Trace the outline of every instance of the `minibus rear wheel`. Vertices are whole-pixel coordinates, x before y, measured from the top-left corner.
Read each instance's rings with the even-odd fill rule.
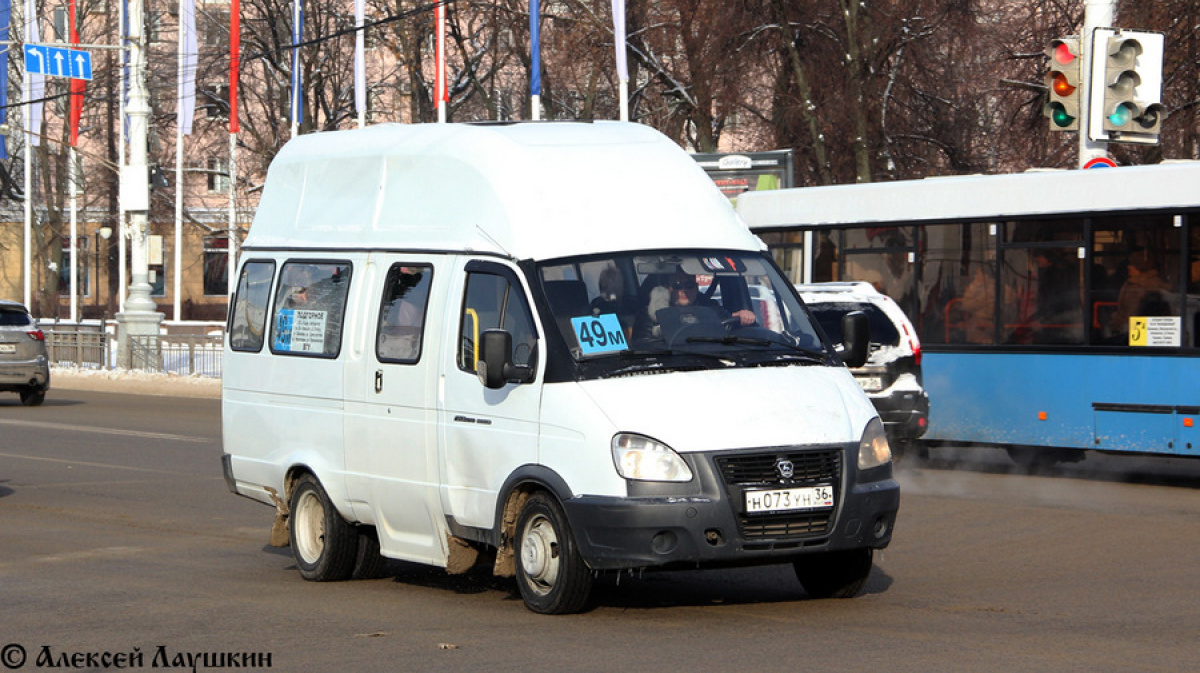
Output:
[[[357,559],[358,533],[341,515],[331,503],[325,491],[316,477],[310,474],[303,474],[296,482],[291,494],[289,525],[290,542],[297,565],[303,578],[312,581],[339,581],[349,579],[354,570]]]
[[[863,548],[805,555],[798,558],[793,562],[795,573],[809,597],[817,599],[832,598],[853,598],[863,589],[873,567],[873,554],[871,548]]]
[[[591,574],[579,553],[569,529],[565,515],[554,497],[544,491],[535,493],[526,500],[517,519],[515,547],[517,583],[524,602],[531,611],[543,614],[568,614],[578,612],[584,608],[590,593],[592,582]]]

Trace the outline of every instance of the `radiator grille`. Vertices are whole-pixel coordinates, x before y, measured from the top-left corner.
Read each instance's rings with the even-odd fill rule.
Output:
[[[715,462],[737,514],[739,529],[746,540],[790,539],[819,537],[828,533],[835,518],[841,483],[843,451],[839,448],[816,450],[783,450],[721,456],[716,458]],[[747,514],[744,510],[744,491],[751,489],[804,487],[813,485],[833,485],[835,492],[835,507],[830,509],[760,514]],[[780,461],[790,461],[792,468],[792,477],[783,479],[778,468]]]

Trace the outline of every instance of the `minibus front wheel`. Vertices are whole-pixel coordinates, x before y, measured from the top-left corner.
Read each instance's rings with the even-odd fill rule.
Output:
[[[592,577],[575,544],[561,507],[551,494],[541,491],[529,497],[523,505],[517,520],[515,546],[517,583],[524,602],[531,611],[543,614],[569,614],[582,610],[590,594]]]
[[[358,533],[341,515],[331,503],[327,494],[316,477],[311,474],[304,474],[295,481],[290,500],[289,535],[294,558],[304,579],[312,581],[339,581],[349,579],[355,568],[358,548]]]

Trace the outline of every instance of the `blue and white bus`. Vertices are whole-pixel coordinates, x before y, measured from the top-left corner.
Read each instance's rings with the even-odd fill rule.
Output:
[[[1179,162],[1152,166],[953,177],[745,193],[736,204],[743,219],[768,245],[793,282],[867,280],[897,301],[915,324],[923,345],[924,383],[932,404],[926,441],[1005,446],[1018,462],[1082,458],[1080,449],[1200,456],[1200,257],[1200,162]]]

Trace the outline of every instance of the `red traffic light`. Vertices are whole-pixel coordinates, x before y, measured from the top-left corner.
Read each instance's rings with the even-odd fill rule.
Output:
[[[1076,58],[1076,54],[1072,50],[1071,46],[1062,41],[1057,41],[1052,52],[1052,57],[1056,63],[1065,65],[1069,64]]]

